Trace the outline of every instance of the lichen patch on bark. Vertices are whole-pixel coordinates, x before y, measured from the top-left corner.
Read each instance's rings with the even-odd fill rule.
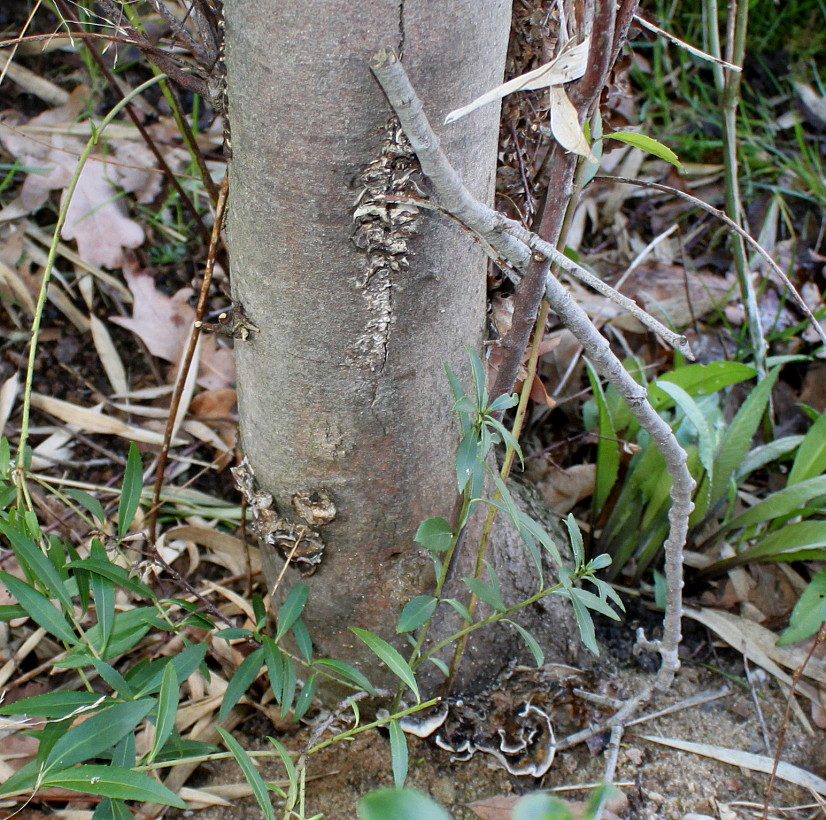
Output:
[[[386,197],[401,197],[421,193],[414,179],[420,173],[417,160],[396,119],[392,118],[386,125],[381,151],[378,157],[366,166],[359,177],[361,188],[353,213],[354,224],[353,242],[364,255],[362,270],[353,282],[368,304],[369,318],[347,357],[348,363],[374,372],[381,371],[386,360],[393,321],[393,295],[394,279],[409,267],[409,240],[416,230],[418,208],[411,204],[388,201]]]

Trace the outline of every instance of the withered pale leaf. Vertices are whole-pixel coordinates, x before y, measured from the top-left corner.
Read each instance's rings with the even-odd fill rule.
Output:
[[[125,368],[106,327],[95,315],[90,314],[90,326],[94,345],[99,355],[102,366],[115,393],[124,393],[128,391],[128,386]]]
[[[522,90],[533,90],[560,85],[579,78],[585,73],[591,39],[587,38],[581,43],[565,48],[554,60],[503,84],[482,95],[468,105],[450,112],[445,119],[445,124],[450,124],[488,103],[502,98],[511,93]]]
[[[589,161],[598,163],[599,161],[592,152],[580,125],[576,109],[561,86],[549,86],[551,121],[551,130],[555,138],[563,148],[578,155],[586,157]]]

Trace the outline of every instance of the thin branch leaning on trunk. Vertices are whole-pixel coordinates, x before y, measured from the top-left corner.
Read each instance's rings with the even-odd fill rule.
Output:
[[[545,296],[562,323],[580,342],[599,373],[616,388],[642,428],[646,430],[663,456],[672,481],[669,535],[664,545],[667,587],[666,606],[662,641],[650,643],[641,636],[640,641],[648,649],[654,647],[663,661],[654,681],[635,697],[628,700],[609,722],[611,726],[623,722],[657,690],[668,689],[679,666],[678,650],[681,637],[683,547],[686,539],[689,516],[693,508],[691,497],[695,483],[686,465],[686,454],[668,425],[654,410],[647,398],[646,389],[635,382],[583,311],[560,282],[549,271],[545,278]],[[531,263],[543,266],[549,256],[530,248],[543,240],[534,235],[517,237],[512,233],[514,224],[472,197],[442,151],[403,67],[392,52],[383,49],[372,57],[370,66],[392,106],[424,172],[429,178],[442,206],[483,238],[504,258],[524,273]]]

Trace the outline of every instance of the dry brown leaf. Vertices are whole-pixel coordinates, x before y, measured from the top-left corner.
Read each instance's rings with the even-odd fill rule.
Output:
[[[128,386],[125,368],[106,327],[93,313],[90,317],[90,326],[94,345],[98,353],[102,366],[115,393],[124,393],[128,391]]]
[[[550,463],[545,479],[536,485],[555,514],[563,516],[570,512],[577,503],[593,494],[596,475],[596,464],[585,464],[575,465],[566,469],[561,469]]]
[[[234,575],[241,575],[246,572],[247,559],[245,554],[249,551],[249,562],[253,573],[261,572],[261,554],[258,548],[245,545],[242,540],[226,533],[204,526],[190,525],[177,527],[168,530],[165,535],[168,540],[179,539],[191,541],[209,549],[214,554],[206,556],[207,560],[225,567]]]
[[[562,147],[571,152],[584,157],[590,162],[599,163],[598,159],[593,154],[579,122],[577,110],[561,86],[552,86],[548,88],[549,94],[551,130],[555,139]]]
[[[79,254],[94,265],[111,268],[121,267],[124,249],[140,247],[146,237],[142,227],[128,217],[120,191],[140,191],[143,196],[147,195],[155,181],[146,179],[147,172],[121,167],[120,153],[124,153],[126,166],[139,162],[143,166],[151,166],[152,158],[138,148],[112,143],[106,146],[107,153],[95,153],[85,162],[67,210],[66,219],[61,233],[63,238],[77,240]],[[26,177],[20,192],[22,204],[31,212],[48,200],[51,190],[67,188],[76,170],[79,156],[85,147],[85,141],[67,133],[84,109],[89,90],[79,86],[71,95],[66,104],[45,112],[24,125],[8,116],[0,122],[0,141],[23,165],[39,169]]]
[[[170,297],[156,289],[153,277],[141,269],[126,266],[124,274],[134,299],[132,317],[111,317],[111,321],[130,330],[139,336],[152,354],[174,364],[179,364],[189,339],[196,312],[187,302],[193,291],[189,288],[181,289]],[[225,389],[234,382],[235,372],[232,352],[226,348],[217,348],[214,336],[201,336],[199,385],[208,389]]]
[[[481,820],[509,820],[514,806],[521,796],[516,795],[497,795],[492,797],[466,804]]]

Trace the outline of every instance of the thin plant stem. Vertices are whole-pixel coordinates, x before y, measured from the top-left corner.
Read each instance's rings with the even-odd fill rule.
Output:
[[[114,106],[91,135],[79,157],[73,174],[66,189],[51,241],[33,317],[24,391],[16,469],[17,475],[18,503],[21,503],[24,494],[22,488],[25,484],[25,452],[29,434],[31,407],[31,397],[40,330],[43,314],[60,241],[60,234],[66,220],[70,203],[78,184],[86,161],[97,144],[103,131],[129,102],[148,88],[163,79],[165,75],[160,75],[145,82],[132,91]]]

